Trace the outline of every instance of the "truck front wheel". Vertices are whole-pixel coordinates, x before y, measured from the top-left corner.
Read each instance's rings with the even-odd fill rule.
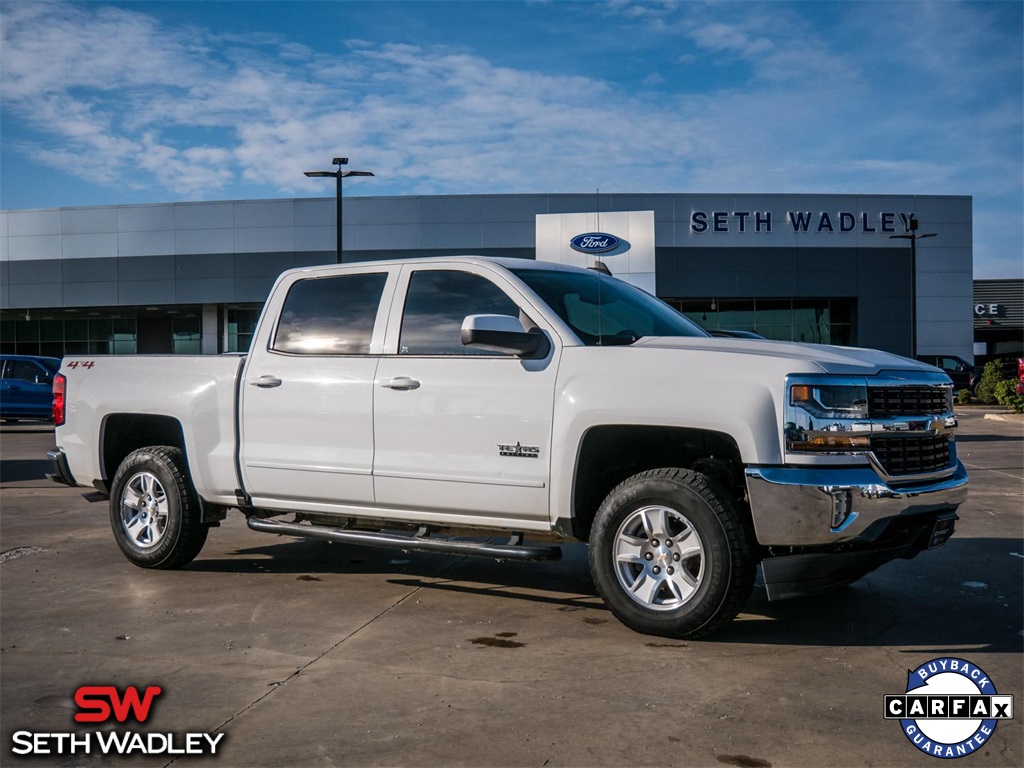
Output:
[[[627,626],[641,633],[669,637],[692,638],[707,634],[720,625],[733,619],[751,594],[756,566],[750,547],[748,530],[729,497],[705,476],[689,470],[666,468],[639,473],[618,485],[604,500],[595,518],[591,533],[590,566],[597,589],[613,614]]]
[[[112,483],[110,501],[110,520],[115,538],[122,552],[132,563],[143,568],[174,569],[189,563],[199,554],[206,540],[209,526],[202,523],[199,501],[189,479],[183,453],[179,448],[164,446],[140,448],[128,455],[118,468]]]

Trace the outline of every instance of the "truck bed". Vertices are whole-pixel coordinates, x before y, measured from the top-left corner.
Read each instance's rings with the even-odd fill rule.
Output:
[[[237,382],[245,357],[237,355],[207,356],[157,355],[110,356],[92,355],[65,357],[60,370],[66,378],[67,428],[58,431],[58,446],[68,455],[70,471],[78,485],[90,485],[105,490],[117,467],[107,466],[102,449],[104,430],[117,419],[120,429],[141,445],[159,444],[166,429],[181,429],[192,480],[200,496],[213,503],[235,504],[235,489],[239,487],[235,463]],[[81,445],[83,439],[99,440],[99,445]]]

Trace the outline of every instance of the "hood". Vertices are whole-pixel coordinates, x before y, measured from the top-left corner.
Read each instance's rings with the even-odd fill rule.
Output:
[[[710,337],[644,337],[631,346],[645,348],[686,349],[800,361],[817,365],[824,373],[840,375],[872,375],[884,370],[903,370],[936,373],[939,369],[924,363],[890,353],[871,349],[776,341]]]

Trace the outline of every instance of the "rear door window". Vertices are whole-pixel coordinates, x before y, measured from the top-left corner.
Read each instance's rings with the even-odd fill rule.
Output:
[[[271,348],[279,352],[309,355],[368,355],[380,301],[387,278],[387,273],[337,275],[304,279],[293,284],[284,301],[279,322]]]
[[[4,371],[3,378],[23,381],[35,383],[38,376],[46,377],[50,375],[44,368],[31,361],[19,360],[8,361]]]

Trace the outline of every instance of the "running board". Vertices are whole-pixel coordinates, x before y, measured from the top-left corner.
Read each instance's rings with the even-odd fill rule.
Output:
[[[562,550],[556,545],[548,546],[524,545],[522,532],[513,534],[507,543],[500,544],[429,537],[429,527],[423,526],[415,535],[365,531],[277,522],[249,517],[247,526],[252,530],[275,534],[310,538],[375,547],[415,551],[484,557],[502,560],[537,561],[560,560]]]

